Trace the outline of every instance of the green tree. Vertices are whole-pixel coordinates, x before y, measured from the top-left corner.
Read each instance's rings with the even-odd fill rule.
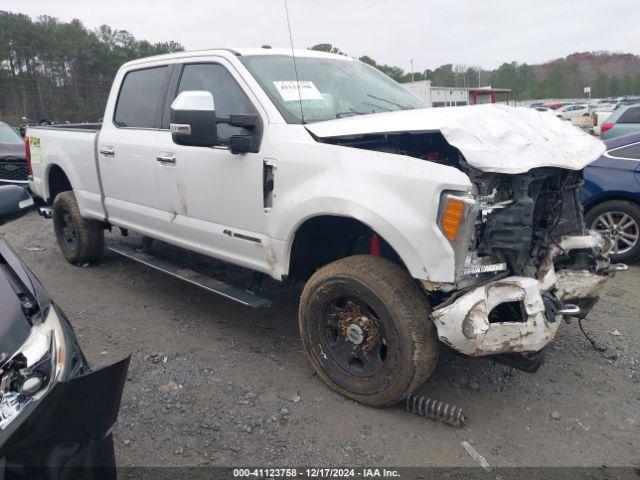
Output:
[[[604,72],[600,71],[597,75],[592,94],[597,97],[607,97],[611,95],[609,87],[609,83],[610,79],[608,75]]]
[[[136,39],[129,33],[123,30],[114,30],[107,26],[103,26],[94,31],[88,29],[78,20],[63,22],[49,16],[43,16],[33,19],[25,15],[0,10],[0,119],[16,124],[22,115],[34,120],[45,118],[61,121],[93,121],[102,116],[106,99],[115,73],[124,62],[141,57],[182,50],[182,46],[174,42],[153,43]]]

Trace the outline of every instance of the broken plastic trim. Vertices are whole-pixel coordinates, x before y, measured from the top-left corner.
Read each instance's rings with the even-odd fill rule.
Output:
[[[442,342],[467,355],[480,356],[500,353],[540,351],[555,335],[560,322],[547,318],[546,307],[542,297],[539,280],[527,277],[508,277],[478,287],[463,295],[447,306],[435,310],[431,316],[437,328],[439,337]],[[506,322],[490,323],[489,313],[500,305],[510,302],[521,302],[523,306],[522,318]]]
[[[590,231],[585,235],[563,237],[551,247],[550,252],[538,271],[538,278],[512,276],[490,282],[458,296],[434,310],[431,317],[435,324],[441,341],[464,354],[476,356],[516,352],[535,352],[540,350],[555,336],[559,323],[555,318],[564,315],[583,317],[594,302],[598,291],[617,268],[611,268],[606,257],[600,253],[606,249],[606,241],[600,234]],[[573,270],[565,269],[555,272],[554,257],[573,250],[592,249],[597,257],[593,270]],[[490,323],[489,313],[497,306],[509,302],[522,302],[525,310],[524,321]]]

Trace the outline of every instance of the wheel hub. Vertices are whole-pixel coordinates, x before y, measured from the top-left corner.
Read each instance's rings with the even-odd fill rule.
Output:
[[[335,315],[340,332],[346,339],[354,345],[360,348],[366,357],[380,339],[379,333],[375,323],[367,316],[363,314],[361,307],[352,302],[347,302],[345,310]]]
[[[68,247],[75,248],[76,240],[76,233],[72,219],[70,214],[65,211],[63,215],[63,224],[62,229],[63,238]]]
[[[343,298],[333,302],[328,308],[326,315],[326,322],[327,342],[325,351],[346,371],[355,376],[371,376],[382,369],[386,355],[387,348],[383,328],[379,323],[375,314],[368,305],[360,300],[347,300]]]
[[[592,228],[599,232],[610,239],[612,243],[611,252],[615,254],[623,254],[629,251],[635,247],[640,239],[640,227],[636,221],[629,215],[622,212],[612,211],[604,213],[596,218],[592,224]]]
[[[352,343],[356,345],[360,345],[364,340],[364,333],[361,327],[354,323],[348,326],[346,330],[346,336]]]

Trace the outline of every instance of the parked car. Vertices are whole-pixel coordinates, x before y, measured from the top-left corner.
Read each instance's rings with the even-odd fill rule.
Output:
[[[585,220],[588,227],[609,237],[612,242],[610,257],[614,262],[631,262],[640,260],[640,133],[621,137],[606,141],[607,151],[597,160],[586,167],[584,173],[584,185],[581,197],[585,210]]]
[[[613,110],[600,110],[592,112],[591,117],[591,122],[593,130],[593,135],[600,137],[601,133],[601,129],[602,125],[606,122],[606,120],[611,114]]]
[[[28,182],[28,170],[25,152],[24,140],[17,131],[5,123],[0,121],[0,184],[15,184],[27,186]]]
[[[474,356],[506,355],[521,365],[539,364],[542,349],[553,339],[563,315],[586,315],[601,285],[615,271],[600,254],[606,240],[596,232],[584,233],[577,199],[582,168],[605,151],[603,143],[556,118],[531,109],[494,105],[432,109],[377,69],[345,56],[307,50],[295,51],[296,70],[290,49],[217,50],[171,54],[128,62],[117,72],[102,125],[65,125],[28,128],[33,175],[30,187],[45,205],[52,205],[54,228],[62,254],[73,264],[89,263],[103,254],[104,228],[118,227],[263,273],[281,281],[292,278],[306,282],[299,304],[299,327],[306,352],[319,377],[339,393],[369,405],[389,405],[404,399],[429,377],[438,359],[439,341],[464,354]],[[135,248],[112,244],[108,249],[249,306],[266,307],[268,302],[218,281],[214,283]]]
[[[541,106],[537,106],[533,107],[530,107],[538,111],[545,112],[554,112],[553,110],[547,107]]]
[[[627,135],[634,133],[640,132],[640,105],[632,105],[619,108],[615,110],[606,118],[605,123],[602,123],[600,129],[600,135],[603,140],[611,139],[617,137]]]
[[[542,105],[553,110],[556,110],[568,104],[564,102],[547,102]]]
[[[92,478],[93,467],[116,467],[110,430],[116,419],[129,362],[128,358],[113,365],[92,371],[79,346],[73,330],[63,312],[53,301],[38,280],[0,235],[0,477],[5,478],[68,478],[69,468],[91,467],[82,478]],[[34,201],[22,187],[0,185],[0,225],[21,215],[33,207]],[[115,477],[114,470],[100,470],[101,478]],[[42,467],[47,469],[44,477]]]
[[[621,99],[615,104],[614,110],[615,109],[616,110],[625,106],[631,105],[635,105],[640,103],[640,97],[625,97]]]
[[[588,105],[584,104],[573,104],[564,106],[556,110],[557,116],[565,120],[570,120],[575,117],[584,116],[589,116],[589,109]]]

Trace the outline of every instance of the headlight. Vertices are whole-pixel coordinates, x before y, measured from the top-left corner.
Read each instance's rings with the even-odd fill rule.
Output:
[[[450,192],[442,192],[438,216],[438,225],[445,236],[452,246],[455,258],[456,278],[460,277],[462,274],[465,256],[469,248],[471,239],[475,229],[475,222],[478,212],[478,205],[473,195],[460,192]]]
[[[451,193],[444,193],[441,199],[441,203],[438,222],[440,227],[447,239],[453,242],[457,239],[460,231],[465,224],[465,219],[469,217],[469,214],[475,205],[475,201],[473,197],[469,195],[458,195]]]
[[[67,347],[63,329],[55,309],[52,305],[48,310],[45,320],[41,323],[33,326],[30,335],[14,355],[4,363],[0,371],[0,429],[4,430],[20,413],[28,404],[38,400],[50,389],[53,384],[62,378],[65,372],[66,364]]]

